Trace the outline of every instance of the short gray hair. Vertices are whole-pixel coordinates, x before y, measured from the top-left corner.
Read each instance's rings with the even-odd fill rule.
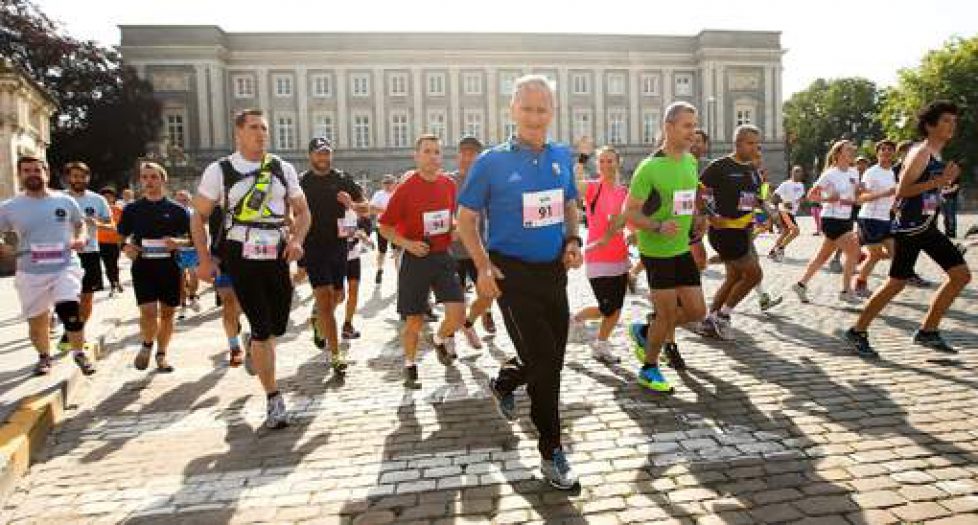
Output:
[[[757,126],[750,124],[743,124],[736,127],[734,131],[734,143],[739,142],[745,135],[749,133],[761,136],[761,130]]]
[[[516,79],[513,84],[512,101],[515,101],[523,90],[531,88],[541,89],[547,92],[551,101],[551,107],[555,102],[555,88],[547,77],[537,74],[527,74]]]
[[[698,110],[690,103],[683,101],[675,101],[666,108],[664,122],[672,123],[676,121],[681,113],[689,113],[696,115]]]

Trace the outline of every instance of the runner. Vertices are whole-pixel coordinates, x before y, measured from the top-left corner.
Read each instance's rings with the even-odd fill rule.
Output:
[[[620,229],[614,234],[606,236],[606,231],[615,227],[615,221],[621,214],[627,195],[627,189],[620,184],[620,155],[612,146],[604,146],[596,151],[599,178],[595,180],[585,180],[582,173],[577,180],[578,193],[584,195],[585,212],[588,219],[587,248],[584,252],[586,275],[599,305],[586,307],[573,315],[570,322],[572,331],[581,331],[586,320],[602,320],[595,340],[590,345],[595,359],[612,364],[621,361],[609,339],[619,319],[628,285],[628,275],[630,264],[625,238]]]
[[[86,218],[75,200],[67,195],[47,189],[49,177],[45,163],[37,157],[23,156],[18,158],[16,165],[20,193],[0,204],[0,231],[15,231],[18,240],[16,270],[14,283],[21,305],[22,315],[28,321],[29,337],[38,354],[38,361],[33,371],[39,375],[49,374],[52,368],[49,333],[50,320],[52,308],[65,327],[74,361],[86,376],[95,373],[95,368],[84,352],[84,322],[80,314],[79,296],[82,289],[82,271],[79,259],[74,252],[84,249],[88,244],[86,229]]]
[[[344,288],[348,258],[348,240],[355,236],[357,229],[357,213],[367,214],[368,207],[360,187],[350,176],[332,167],[332,144],[326,138],[318,137],[311,140],[308,147],[310,169],[301,175],[300,184],[308,202],[311,224],[304,246],[304,258],[305,268],[315,299],[313,323],[314,335],[320,335],[330,353],[330,365],[336,373],[344,373],[347,367],[346,351],[340,347],[334,309],[344,300]]]
[[[828,153],[825,164],[825,169],[808,194],[809,199],[823,203],[822,216],[823,242],[819,250],[809,263],[801,279],[791,286],[802,303],[809,303],[807,284],[814,275],[825,263],[836,249],[842,250],[845,255],[842,280],[842,290],[838,296],[840,301],[851,304],[859,304],[862,299],[851,290],[854,268],[859,256],[858,240],[853,230],[852,207],[856,200],[856,190],[858,182],[857,171],[851,166],[856,147],[847,140],[839,140],[833,144]]]
[[[88,321],[92,313],[94,293],[103,290],[104,286],[97,233],[98,227],[112,227],[112,214],[104,197],[88,189],[91,173],[89,167],[83,162],[74,161],[67,164],[64,170],[69,195],[76,201],[84,213],[88,232],[87,243],[78,254],[84,273],[80,298],[80,313],[83,323]],[[65,331],[58,346],[64,351],[69,347],[68,335]]]
[[[730,340],[731,312],[762,280],[763,274],[752,239],[755,211],[759,204],[760,178],[756,171],[761,135],[759,128],[751,125],[741,125],[734,131],[735,151],[712,162],[703,173],[700,180],[707,198],[712,205],[708,238],[711,245],[718,254],[725,267],[725,278],[715,295],[709,313],[703,321],[702,328],[706,334]]]
[[[955,104],[945,101],[933,101],[920,111],[917,120],[917,131],[924,141],[912,147],[905,161],[897,189],[894,253],[887,281],[869,299],[854,325],[846,333],[846,338],[858,356],[878,357],[869,341],[867,330],[870,324],[888,303],[903,290],[919,255],[923,251],[946,272],[948,278],[939,288],[932,301],[919,329],[914,332],[912,339],[914,343],[945,353],[957,353],[955,349],[942,338],[939,331],[939,325],[945,313],[972,277],[963,257],[953,244],[937,227],[937,218],[940,214],[941,188],[956,182],[961,171],[957,162],[940,160],[942,149],[954,136],[960,111]]]
[[[361,263],[361,258],[363,254],[374,246],[370,239],[370,233],[372,229],[372,220],[368,215],[357,216],[357,229],[355,234],[348,239],[348,253],[346,271],[346,283],[347,287],[344,322],[341,334],[343,339],[355,339],[361,336],[360,332],[355,329],[352,322],[358,306],[359,287],[362,272]]]
[[[899,183],[899,179],[903,166],[903,162],[913,145],[913,141],[909,140],[904,140],[897,143],[896,158],[893,167],[896,182]],[[919,288],[930,288],[934,283],[922,277],[914,271],[912,275],[907,280],[907,284]],[[892,221],[896,219],[895,211],[890,213]]]
[[[116,198],[116,191],[111,185],[102,188],[99,192],[106,200],[110,208],[112,220],[110,225],[103,225],[98,228],[97,239],[98,239],[100,256],[110,283],[110,297],[123,291],[119,276],[119,259],[121,252],[121,238],[118,233],[116,227],[121,218],[122,206]]]
[[[862,174],[858,200],[862,205],[857,218],[860,244],[868,249],[869,255],[859,266],[854,286],[855,293],[864,298],[871,296],[867,282],[877,262],[886,258],[891,258],[893,253],[892,226],[890,215],[895,201],[896,179],[892,170],[892,161],[895,150],[895,142],[888,140],[881,140],[875,146],[878,163]]]
[[[237,150],[231,155],[209,165],[203,173],[194,202],[195,213],[192,218],[192,237],[199,256],[198,276],[208,282],[214,280],[219,270],[210,254],[204,225],[218,203],[227,203],[220,245],[221,261],[230,276],[235,295],[250,325],[251,335],[246,345],[267,398],[266,426],[274,430],[288,425],[288,418],[284,398],[278,390],[275,371],[275,338],[284,335],[287,325],[293,296],[288,264],[302,257],[304,240],[309,228],[309,210],[293,166],[266,151],[268,124],[261,110],[250,109],[238,112],[233,120]],[[285,230],[285,220],[291,210],[294,218],[291,229]]]
[[[437,135],[423,134],[416,139],[414,156],[417,168],[406,174],[392,196],[379,220],[380,233],[393,244],[404,248],[398,276],[397,312],[406,318],[402,336],[404,351],[404,386],[411,389],[421,389],[417,361],[419,339],[428,303],[429,292],[433,289],[437,301],[444,304],[445,318],[432,338],[439,361],[447,366],[456,359],[454,333],[462,326],[465,313],[463,291],[457,277],[455,261],[447,251],[451,242],[452,219],[456,206],[456,189],[454,181],[440,171],[442,161],[440,140]]]
[[[796,218],[802,200],[805,194],[804,177],[804,172],[801,166],[795,164],[791,171],[791,178],[782,182],[775,191],[772,197],[772,203],[779,206],[779,212],[784,226],[781,233],[768,255],[769,258],[777,262],[784,262],[786,246],[799,236],[800,230]]]
[[[697,173],[701,175],[710,163],[708,156],[710,144],[710,139],[708,134],[703,130],[697,127],[694,141],[690,149],[690,153],[697,159]],[[694,227],[691,231],[690,251],[700,272],[704,271],[708,265],[708,259],[703,242],[702,236],[696,236],[697,231]]]
[[[199,261],[196,250],[191,243],[187,245],[179,247],[177,253],[177,262],[181,272],[182,280],[180,302],[180,308],[178,319],[183,320],[186,316],[186,310],[188,306],[196,312],[200,310],[198,299],[199,279],[196,271]],[[175,195],[174,200],[192,215],[193,211],[191,196],[187,190],[179,190]]]
[[[393,175],[388,174],[383,176],[381,183],[381,188],[373,193],[370,202],[370,211],[375,217],[379,218],[386,208],[394,189],[395,185],[396,179]],[[375,277],[375,284],[382,284],[384,260],[388,252],[388,240],[382,236],[378,228],[376,235],[378,251],[376,257],[376,263],[377,269]],[[394,265],[398,264],[396,256]]]
[[[134,360],[135,369],[145,370],[148,366],[155,341],[156,347],[155,359],[158,371],[166,373],[174,371],[166,357],[168,346],[172,336],[175,310],[179,306],[183,279],[177,260],[180,247],[189,245],[190,221],[187,209],[164,195],[168,176],[165,169],[157,163],[147,162],[141,165],[139,175],[142,197],[124,208],[118,228],[119,234],[127,240],[122,251],[133,261],[131,270],[133,287],[140,312],[140,329],[142,344]]]
[[[471,305],[461,330],[470,346],[475,349],[482,349],[482,344],[474,327],[475,321],[481,317],[483,328],[488,334],[495,334],[496,330],[490,309],[493,300],[476,294],[476,298]],[[482,143],[475,136],[465,136],[458,143],[458,170],[452,176],[456,183],[456,187],[459,191],[463,186],[470,168],[472,164],[483,149]],[[457,235],[457,231],[453,231],[453,239],[450,250],[456,261],[460,282],[464,292],[469,282],[474,286],[477,281],[477,272],[475,266],[464,245]],[[485,231],[483,222],[483,240]]]
[[[497,299],[508,332],[518,355],[505,363],[498,376],[489,382],[500,414],[511,421],[517,418],[514,390],[524,384],[530,399],[530,417],[539,434],[537,447],[542,459],[542,471],[551,486],[570,491],[579,481],[571,467],[562,446],[559,407],[560,375],[564,360],[570,316],[567,295],[567,270],[580,267],[583,262],[581,239],[578,235],[578,196],[573,177],[574,161],[569,147],[547,141],[547,133],[554,115],[555,93],[545,77],[527,74],[514,82],[510,111],[517,130],[510,139],[482,154],[474,164],[459,199],[459,234],[478,270],[477,287],[480,296]],[[484,213],[487,226],[487,241],[484,247],[479,234],[479,222]]]

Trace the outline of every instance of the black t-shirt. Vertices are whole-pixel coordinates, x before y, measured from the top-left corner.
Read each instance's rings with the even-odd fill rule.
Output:
[[[143,246],[143,239],[161,239],[165,237],[180,238],[189,237],[190,229],[189,215],[186,209],[171,199],[166,198],[156,201],[149,200],[144,197],[125,206],[118,227],[118,232],[123,237],[132,237],[131,243],[138,246]],[[141,256],[140,261],[145,260]]]
[[[759,177],[753,165],[739,163],[731,156],[724,156],[710,163],[701,175],[701,182],[704,186],[712,191],[712,197],[716,211],[721,217],[730,218],[738,218],[748,213],[753,213],[754,209],[759,201]]]
[[[305,245],[307,252],[312,248],[321,248],[325,245],[333,246],[344,245],[338,235],[338,220],[344,217],[347,208],[337,201],[337,192],[344,191],[349,194],[354,201],[360,201],[364,199],[361,187],[351,177],[340,171],[332,169],[327,175],[317,175],[310,170],[303,174],[300,181],[300,186],[304,192],[310,209],[311,223],[310,230],[305,240]]]

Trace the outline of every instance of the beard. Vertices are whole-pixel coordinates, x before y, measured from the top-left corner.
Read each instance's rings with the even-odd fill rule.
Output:
[[[41,191],[44,187],[44,182],[42,178],[38,176],[27,177],[23,182],[24,189],[33,192]]]
[[[78,193],[82,193],[86,190],[87,186],[86,184],[82,183],[78,183],[74,184],[69,184],[70,187],[73,192]]]

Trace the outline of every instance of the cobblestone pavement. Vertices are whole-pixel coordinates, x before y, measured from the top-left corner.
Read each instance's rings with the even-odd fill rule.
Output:
[[[753,296],[735,314],[735,342],[714,342],[681,332],[679,342],[691,370],[685,375],[666,372],[678,388],[672,397],[652,395],[634,384],[638,364],[621,343],[621,366],[597,363],[580,341],[570,345],[563,377],[562,410],[566,444],[583,485],[578,493],[561,493],[542,483],[526,396],[518,395],[520,421],[509,424],[496,415],[483,385],[512,348],[503,332],[479,352],[459,341],[461,360],[446,369],[427,348],[420,366],[424,390],[410,393],[402,389],[391,274],[381,288],[365,282],[357,322],[365,336],[351,344],[353,364],[345,380],[329,372],[323,355],[312,346],[305,320],[311,307],[308,286],[302,288],[279,357],[279,375],[294,422],[286,431],[261,430],[264,402],[258,383],[241,369],[228,369],[217,309],[208,308],[179,326],[170,355],[178,371],[168,376],[136,371],[130,364],[138,341],[135,319],[123,325],[125,351],[114,352],[93,381],[93,394],[51,438],[45,455],[6,503],[0,522],[37,523],[527,523],[978,523],[978,326],[978,293],[972,284],[951,310],[943,326],[946,337],[963,351],[951,357],[913,346],[908,339],[934,290],[907,289],[873,326],[870,335],[884,358],[870,363],[848,354],[838,336],[855,314],[835,302],[838,275],[823,273],[813,282],[814,304],[802,305],[792,296],[769,314],[760,313]],[[821,239],[805,233],[781,265],[764,260],[769,289],[787,289]],[[582,271],[572,273],[572,305],[577,308],[592,300]],[[642,295],[628,295],[625,318],[644,316],[648,304]],[[714,265],[704,277],[708,297],[718,285],[720,273]],[[940,271],[928,261],[919,267],[924,276],[937,279]],[[757,243],[764,254],[773,240],[769,235]],[[363,276],[373,278],[373,262],[365,265]],[[978,247],[967,256],[975,267]]]

